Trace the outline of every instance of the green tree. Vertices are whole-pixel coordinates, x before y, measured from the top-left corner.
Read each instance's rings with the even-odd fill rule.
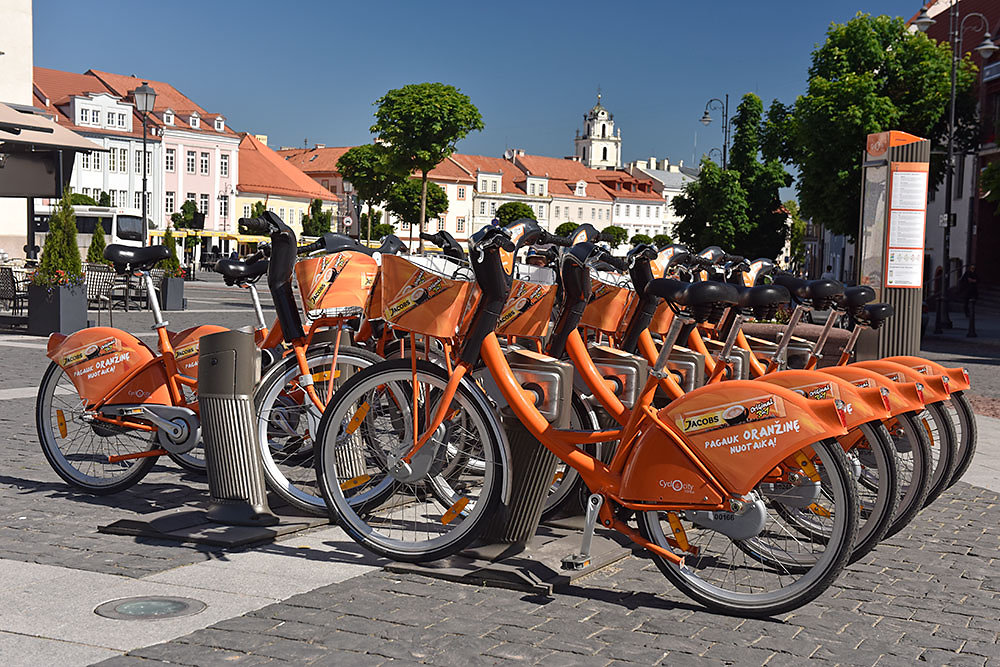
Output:
[[[179,211],[174,212],[171,216],[171,222],[174,228],[179,229],[189,228],[193,221],[196,213],[198,212],[196,203],[190,199],[183,202]]]
[[[614,225],[610,225],[600,232],[608,238],[608,242],[612,249],[616,249],[629,238],[627,232],[624,228]]]
[[[696,250],[711,245],[716,245],[728,249],[733,249],[738,234],[742,234],[748,225],[747,206],[747,195],[740,182],[739,173],[734,170],[725,170],[704,156],[698,179],[685,184],[682,194],[675,196],[670,203],[674,210],[682,219],[675,228],[680,241],[691,246]]]
[[[673,242],[670,236],[666,234],[657,234],[652,237],[652,241],[654,246],[659,249],[671,245]]]
[[[763,103],[757,95],[748,92],[743,98],[733,119],[734,137],[729,166],[739,174],[740,183],[746,194],[747,204],[747,224],[737,230],[732,248],[740,254],[751,257],[775,257],[781,252],[787,233],[787,215],[781,208],[779,189],[791,185],[791,176],[784,169],[779,160],[773,157],[761,162],[764,132]]]
[[[62,271],[68,281],[74,282],[82,278],[82,264],[80,252],[77,243],[77,234],[76,219],[72,206],[69,188],[66,188],[49,221],[49,231],[46,236],[39,264],[38,277],[35,281],[50,284],[58,281],[58,272]]]
[[[106,207],[111,207],[111,201],[110,194],[102,190],[97,200],[99,206]]]
[[[947,111],[950,95],[951,45],[935,42],[919,31],[910,32],[902,19],[859,14],[845,24],[830,24],[826,42],[812,53],[807,92],[790,107],[772,103],[764,144],[769,157],[779,157],[794,164],[799,170],[797,185],[802,215],[837,233],[856,239],[859,223],[861,171],[859,157],[868,134],[891,130],[900,130],[931,139],[937,151],[946,139]],[[961,150],[974,144],[976,132],[974,84],[977,70],[968,55],[959,66],[957,81],[956,138]],[[939,183],[943,172],[940,158],[932,158],[932,181]]]
[[[557,226],[554,233],[557,236],[567,237],[571,235],[580,225],[576,223],[572,222],[564,222]]]
[[[653,238],[647,235],[643,234],[636,234],[630,239],[630,243],[634,246],[641,244],[645,244],[649,245],[653,244]]]
[[[103,253],[106,246],[106,242],[102,220],[97,220],[88,249],[87,256],[87,262],[94,264],[106,263],[111,264],[104,257]]]
[[[421,229],[428,216],[428,172],[454,152],[456,143],[473,130],[482,130],[484,126],[480,112],[468,97],[452,86],[439,83],[422,83],[409,85],[389,91],[377,101],[376,122],[370,129],[386,147],[394,171],[419,172],[421,189],[419,217],[416,221]],[[423,240],[418,244],[422,252]]]
[[[70,194],[70,201],[72,205],[81,205],[96,206],[99,204],[91,196],[80,193],[74,192]]]
[[[385,236],[394,233],[395,229],[393,225],[381,222],[383,214],[381,210],[370,208],[368,212],[362,213],[361,218],[361,227],[362,239],[376,241]]]
[[[805,249],[804,240],[806,228],[806,221],[801,217],[798,204],[795,200],[786,200],[783,205],[792,221],[790,232],[790,240],[791,262],[794,267],[800,267],[805,260]]]
[[[252,204],[251,209],[251,218],[258,218],[263,216],[267,209],[264,202],[258,200]]]
[[[498,220],[501,226],[505,226],[521,218],[528,218],[532,220],[536,220],[536,215],[532,207],[521,202],[506,202],[497,209],[495,216]]]
[[[180,262],[177,255],[176,245],[171,226],[168,225],[164,232],[162,244],[168,248],[169,255],[166,259],[160,260],[157,264],[157,268],[163,269],[168,277],[174,277],[180,274]]]
[[[337,163],[337,167],[344,180],[351,183],[360,202],[368,205],[369,210],[384,206],[391,188],[406,179],[409,174],[397,164],[393,163],[392,157],[382,144],[368,144],[351,148],[341,156]],[[372,230],[362,228],[361,234],[366,238],[372,236]],[[366,218],[363,227],[378,224],[378,220],[370,220]]]
[[[380,223],[372,225],[372,240],[377,241],[384,237],[394,233],[396,228],[392,225],[387,223]]]
[[[433,183],[422,184],[421,180],[413,179],[408,180],[393,187],[389,193],[386,208],[403,222],[411,227],[419,223],[421,219],[436,218],[447,212],[449,202],[446,194],[441,187]],[[422,186],[426,184],[426,191]]]
[[[322,200],[317,198],[311,201],[309,209],[309,213],[304,216],[302,222],[302,232],[303,236],[313,236],[317,237],[323,235],[331,230],[332,216],[332,210],[323,210],[323,204]]]

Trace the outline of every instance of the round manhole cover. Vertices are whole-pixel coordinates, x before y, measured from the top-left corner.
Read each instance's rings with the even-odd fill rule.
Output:
[[[204,610],[208,605],[196,599],[177,597],[151,596],[125,598],[109,601],[98,606],[94,611],[98,615],[108,618],[122,620],[157,620],[181,617],[196,614]]]

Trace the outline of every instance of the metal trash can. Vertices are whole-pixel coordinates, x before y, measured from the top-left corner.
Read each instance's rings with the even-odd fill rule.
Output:
[[[279,522],[268,507],[260,453],[257,439],[256,414],[252,397],[254,387],[260,375],[260,356],[252,334],[235,331],[226,331],[208,335],[200,339],[199,361],[198,398],[212,505],[208,512],[208,518],[213,521],[235,525],[270,526]]]

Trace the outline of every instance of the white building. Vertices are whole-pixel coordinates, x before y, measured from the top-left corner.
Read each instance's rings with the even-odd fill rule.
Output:
[[[35,67],[34,72],[35,104],[50,113],[58,122],[102,146],[107,151],[79,155],[68,183],[74,191],[98,199],[102,191],[108,193],[111,207],[125,208],[136,214],[142,210],[142,181],[143,159],[142,120],[131,101],[125,101],[94,76]],[[161,143],[154,126],[147,131],[145,162],[148,216],[158,228],[164,228],[164,208],[153,204],[162,200],[162,170],[157,168],[161,160]]]
[[[0,102],[16,105],[32,105],[33,32],[31,0],[4,0],[0,9],[0,48],[4,53],[0,58]],[[26,235],[27,199],[2,197],[0,201],[0,248],[13,256],[22,256]]]
[[[616,170],[621,168],[621,141],[620,130],[615,130],[613,115],[601,103],[601,96],[600,91],[597,96],[597,103],[584,116],[584,126],[582,136],[578,128],[575,140],[575,156],[586,166],[596,169]]]
[[[626,170],[634,176],[651,178],[653,182],[653,189],[661,195],[664,202],[663,215],[661,222],[665,233],[676,239],[676,225],[683,219],[675,213],[671,205],[674,198],[682,193],[684,186],[689,183],[697,180],[698,170],[683,166],[683,161],[673,165],[668,159],[658,160],[653,156],[646,160],[639,160],[626,164]]]

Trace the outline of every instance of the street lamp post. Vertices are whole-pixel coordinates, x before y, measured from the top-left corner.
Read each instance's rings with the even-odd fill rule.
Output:
[[[156,91],[144,81],[141,86],[132,91],[133,98],[137,109],[142,115],[143,136],[142,145],[142,217],[144,229],[147,223],[147,125],[148,113],[153,112],[156,95]]]
[[[727,156],[729,136],[729,116],[728,107],[729,101],[727,93],[723,100],[718,98],[712,98],[707,103],[703,115],[700,120],[703,125],[708,126],[713,120],[710,114],[710,109],[721,110],[723,114],[723,134],[722,165],[723,169],[727,169]]]
[[[955,159],[954,143],[957,88],[957,69],[962,56],[962,34],[969,19],[976,19],[979,23],[978,30],[984,31],[984,39],[974,50],[985,60],[989,59],[1000,47],[993,43],[989,29],[988,20],[982,13],[974,12],[960,18],[959,2],[953,2],[949,9],[949,40],[952,50],[950,96],[945,183],[945,225],[943,235],[943,264],[941,290],[937,302],[934,333],[942,333],[942,326],[951,327],[950,316],[948,312],[948,293],[950,285],[950,251],[951,229],[954,224],[952,208],[954,163]],[[934,22],[924,7],[913,23],[924,33]]]

